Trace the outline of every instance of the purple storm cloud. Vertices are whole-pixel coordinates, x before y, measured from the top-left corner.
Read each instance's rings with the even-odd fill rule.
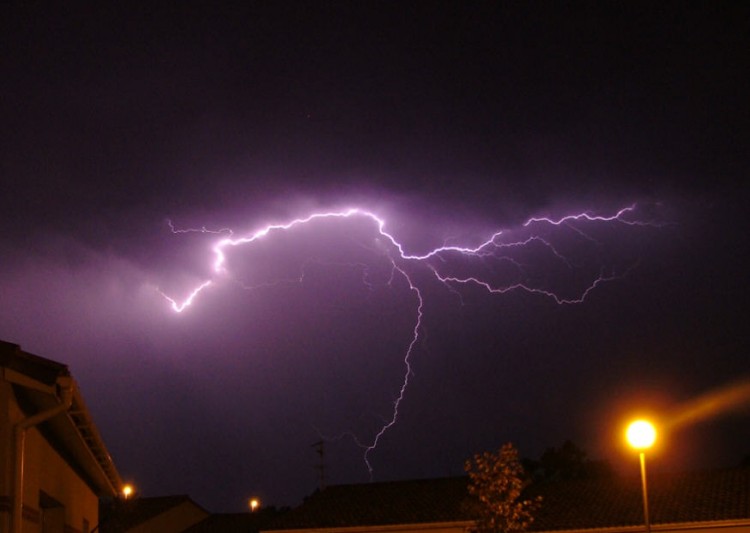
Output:
[[[393,402],[392,410],[372,437],[362,438],[350,431],[345,432],[364,452],[364,462],[371,477],[374,471],[369,458],[383,436],[396,422],[413,372],[410,360],[415,346],[419,343],[425,299],[422,279],[426,272],[463,302],[462,286],[475,286],[495,295],[518,291],[550,298],[557,304],[580,304],[600,284],[620,278],[635,264],[635,258],[628,258],[629,264],[604,251],[608,244],[591,236],[603,227],[618,225],[634,229],[659,227],[662,222],[639,218],[644,215],[634,203],[611,214],[595,214],[584,212],[556,217],[532,217],[515,229],[494,231],[489,237],[480,237],[477,245],[445,244],[425,252],[409,252],[387,228],[386,220],[366,209],[358,208],[317,212],[283,223],[271,223],[240,237],[228,228],[216,230],[178,228],[169,220],[170,229],[176,234],[229,234],[219,238],[211,247],[213,276],[194,286],[183,299],[177,300],[160,291],[175,313],[183,313],[198,300],[202,292],[218,284],[230,283],[247,290],[265,288],[291,283],[303,284],[311,265],[344,267],[360,274],[362,285],[371,291],[401,287],[413,292],[412,333],[404,349],[402,382]],[[287,265],[273,269],[260,278],[256,270],[256,263],[268,262],[274,251]],[[279,278],[278,272],[290,269],[291,277]],[[234,248],[247,254],[235,260]],[[248,256],[255,248],[262,248],[254,255]],[[353,257],[347,260],[347,250]],[[423,269],[420,276],[415,269]]]

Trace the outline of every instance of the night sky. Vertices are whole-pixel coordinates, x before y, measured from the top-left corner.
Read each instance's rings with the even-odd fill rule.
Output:
[[[622,445],[622,425],[633,412],[648,412],[668,422],[701,395],[748,379],[748,176],[750,172],[750,8],[740,2],[593,2],[244,2],[242,6],[18,2],[2,8],[0,29],[0,337],[38,355],[68,364],[122,476],[146,496],[186,493],[210,511],[243,510],[251,494],[275,505],[297,505],[318,486],[316,442],[324,440],[327,484],[457,475],[470,455],[512,442],[529,458],[571,439],[594,459],[609,459],[620,472],[636,473],[638,460]],[[744,399],[731,409],[672,429],[653,453],[652,468],[680,470],[737,465],[750,451],[750,412]],[[361,208],[359,216],[315,219],[226,250],[223,270],[215,272],[212,248],[219,239],[247,237],[271,224],[349,208]],[[584,213],[605,219],[632,205],[618,220],[526,221]],[[179,314],[164,296],[180,302],[206,280],[213,281]],[[504,232],[475,255],[452,249],[424,257],[440,246],[477,248],[500,230]],[[470,276],[508,291],[492,294]]]

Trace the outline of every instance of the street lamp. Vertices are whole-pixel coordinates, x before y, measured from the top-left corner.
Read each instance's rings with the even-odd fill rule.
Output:
[[[640,452],[640,463],[642,487],[643,503],[646,533],[651,533],[649,516],[645,459],[645,450],[651,447],[656,439],[656,431],[653,425],[649,422],[645,420],[636,420],[629,425],[626,431],[626,437],[628,442],[632,447]]]
[[[260,506],[260,500],[254,497],[249,500],[248,504],[251,512],[254,512],[258,510]]]
[[[127,500],[133,494],[134,490],[133,486],[130,484],[125,484],[122,488],[121,490],[123,498]]]

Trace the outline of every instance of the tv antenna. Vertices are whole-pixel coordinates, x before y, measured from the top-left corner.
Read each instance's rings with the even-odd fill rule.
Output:
[[[315,465],[315,469],[318,470],[318,487],[321,491],[325,488],[326,484],[325,466],[325,455],[324,442],[325,441],[321,440],[316,442],[312,445],[319,457],[319,461],[317,465]]]

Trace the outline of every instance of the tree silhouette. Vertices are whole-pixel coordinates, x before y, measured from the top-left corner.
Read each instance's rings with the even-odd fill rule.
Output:
[[[476,531],[484,533],[508,533],[526,530],[533,521],[533,514],[541,504],[541,496],[531,500],[522,500],[521,496],[524,486],[524,470],[519,459],[518,452],[511,443],[507,443],[494,453],[488,452],[477,454],[465,463],[465,469],[469,477],[468,493],[473,497],[472,504],[478,518]]]
[[[561,479],[565,480],[572,479],[611,477],[614,472],[610,464],[603,460],[587,460],[587,453],[567,439],[559,448],[547,448],[538,462],[527,461],[527,471],[534,473],[535,477],[550,480]]]

